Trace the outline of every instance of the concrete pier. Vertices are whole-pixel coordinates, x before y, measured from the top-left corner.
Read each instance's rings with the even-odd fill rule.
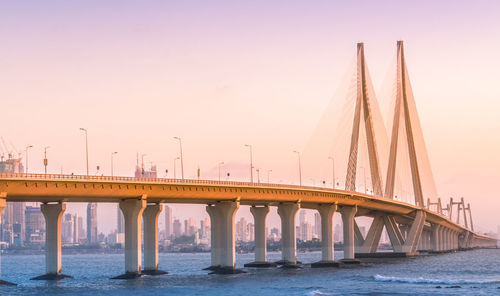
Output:
[[[45,219],[46,229],[45,256],[46,274],[31,279],[33,280],[59,280],[64,278],[71,277],[61,273],[61,218],[67,206],[63,203],[50,204],[45,203],[41,205],[41,211]]]
[[[1,225],[1,221],[2,213],[3,211],[6,206],[6,201],[5,196],[6,198],[6,193],[4,193],[0,192],[0,223]],[[17,285],[17,284],[6,281],[0,279],[0,285]],[[1,269],[1,265],[0,267]]]
[[[341,262],[348,263],[359,263],[359,261],[355,259],[355,255],[354,232],[354,218],[357,211],[357,206],[343,206],[340,210],[342,217],[343,225],[344,247],[344,258]]]
[[[321,221],[321,234],[322,256],[322,260],[311,264],[311,267],[315,268],[326,267],[336,267],[340,264],[334,261],[334,251],[333,228],[333,216],[337,209],[337,204],[324,204],[317,207],[320,215]]]
[[[112,278],[115,279],[127,279],[139,277],[141,276],[141,230],[142,214],[146,206],[146,197],[145,195],[137,199],[128,199],[120,202],[120,208],[124,216],[125,228],[125,273],[119,276]]]
[[[282,247],[282,260],[277,262],[277,263],[286,267],[297,267],[296,252],[296,214],[300,208],[300,204],[296,203],[282,203],[278,205],[278,213],[281,219],[282,237],[281,241]]]
[[[209,213],[211,220],[211,224],[216,225],[212,228],[215,232],[214,238],[216,243],[212,245],[212,255],[214,259],[212,266],[213,273],[224,274],[239,273],[243,271],[235,269],[235,225],[234,220],[236,212],[239,207],[239,201],[221,201],[207,207],[207,212]]]
[[[162,206],[158,204],[148,204],[143,212],[144,232],[144,270],[141,272],[144,274],[153,275],[157,275],[166,274],[167,272],[158,269],[158,218],[162,210]]]
[[[267,261],[267,256],[266,223],[266,217],[269,212],[269,208],[266,204],[266,206],[259,206],[261,207],[253,206],[249,209],[254,218],[254,228],[255,246],[254,250],[255,254],[255,258],[254,262],[248,263],[243,266],[248,267],[271,267],[278,266],[274,263]]]

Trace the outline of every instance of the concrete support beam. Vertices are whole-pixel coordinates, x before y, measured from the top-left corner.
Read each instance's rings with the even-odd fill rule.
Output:
[[[296,203],[282,203],[278,205],[278,213],[281,219],[282,235],[281,243],[282,245],[282,261],[283,265],[296,265],[297,262],[296,257],[296,214],[300,208],[300,204]]]
[[[344,249],[344,260],[354,260],[355,256],[354,233],[354,218],[357,211],[357,206],[345,206],[340,209],[343,223]]]
[[[356,253],[375,253],[377,250],[381,236],[384,226],[384,220],[382,216],[378,215],[379,216],[375,216],[373,220],[369,230],[364,240],[362,245],[358,246],[356,249]]]
[[[6,198],[7,194],[3,192],[0,192],[0,223],[1,225],[1,221],[2,213],[3,211],[6,206]],[[11,285],[15,286],[16,284],[10,282],[4,281],[0,279],[0,285]]]
[[[404,244],[402,250],[404,252],[412,253],[416,252],[423,229],[425,222],[426,213],[423,211],[417,211],[413,222],[409,230]]]
[[[144,230],[144,269],[143,274],[154,275],[166,274],[167,273],[158,269],[158,218],[162,209],[162,205],[156,204],[148,204],[143,212]]]
[[[267,261],[267,250],[266,227],[266,218],[270,208],[266,205],[261,207],[253,206],[250,209],[254,219],[254,228],[255,246],[254,250],[255,254],[255,261],[244,265],[246,267],[269,267],[276,266],[276,264]]]
[[[211,266],[205,269],[212,270],[218,268],[221,264],[220,257],[221,257],[220,253],[221,249],[220,244],[222,240],[216,236],[221,232],[215,230],[220,228],[218,224],[219,220],[218,217],[217,208],[213,205],[207,205],[206,210],[209,215],[210,219],[211,233]]]
[[[141,276],[141,231],[142,215],[147,203],[145,194],[137,199],[127,199],[120,202],[119,206],[124,216],[125,228],[125,274],[118,276],[112,279],[127,279]]]
[[[67,277],[61,273],[61,220],[66,207],[64,203],[48,204],[46,203],[41,205],[41,211],[44,217],[46,226],[45,258],[46,270],[46,274],[38,277],[32,278],[34,280],[58,280]]]
[[[392,216],[383,216],[385,226],[388,233],[389,238],[391,242],[393,249],[394,252],[398,253],[402,252],[402,247],[405,241],[396,221],[394,217]]]
[[[439,251],[440,251],[440,228],[441,226],[437,224],[433,224],[432,227],[431,239],[431,243],[432,251],[436,252]]]
[[[221,201],[207,206],[207,211],[209,214],[211,219],[212,230],[215,232],[212,238],[216,241],[212,241],[212,266],[208,269],[213,269],[215,273],[235,273],[240,271],[235,270],[235,231],[234,218],[239,206],[239,201]]]

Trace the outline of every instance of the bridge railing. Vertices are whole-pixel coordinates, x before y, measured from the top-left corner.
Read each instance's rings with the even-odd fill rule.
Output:
[[[162,183],[209,185],[218,185],[241,186],[264,187],[284,188],[295,189],[302,189],[321,190],[334,192],[341,192],[348,193],[345,190],[322,187],[293,185],[287,184],[282,184],[259,182],[226,181],[189,179],[158,178],[144,177],[132,177],[110,176],[61,174],[14,173],[0,173],[0,179],[28,179],[51,180],[66,180],[89,181],[112,181],[135,182]]]

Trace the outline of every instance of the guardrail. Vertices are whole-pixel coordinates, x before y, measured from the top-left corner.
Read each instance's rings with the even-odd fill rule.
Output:
[[[56,174],[16,173],[0,173],[0,179],[5,178],[22,178],[46,180],[67,180],[90,181],[113,181],[136,182],[161,183],[193,184],[202,185],[226,185],[260,187],[268,187],[281,188],[300,189],[321,190],[325,191],[348,193],[348,191],[337,189],[322,187],[308,186],[304,186],[284,184],[257,182],[225,181],[208,180],[188,179],[157,178],[137,177],[105,176],[79,175]]]

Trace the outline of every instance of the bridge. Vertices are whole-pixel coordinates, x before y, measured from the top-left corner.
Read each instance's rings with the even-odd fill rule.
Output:
[[[34,279],[60,279],[66,277],[62,272],[61,255],[61,219],[68,202],[107,202],[118,203],[125,220],[125,273],[115,278],[132,278],[145,274],[163,274],[158,265],[158,217],[162,209],[162,203],[185,203],[205,205],[211,221],[211,266],[207,268],[217,273],[236,273],[240,271],[235,268],[235,215],[240,206],[249,206],[255,222],[255,261],[244,265],[248,267],[269,267],[278,264],[288,267],[297,267],[296,250],[296,213],[301,208],[317,210],[321,218],[322,260],[311,265],[313,267],[332,267],[340,265],[334,258],[333,225],[333,216],[336,211],[341,213],[344,237],[342,264],[357,264],[360,258],[387,256],[400,257],[415,256],[422,252],[439,253],[483,247],[497,247],[497,240],[474,232],[470,205],[465,203],[463,198],[458,201],[451,199],[448,204],[443,206],[441,199],[433,196],[422,172],[426,170],[426,147],[419,142],[420,129],[406,69],[403,42],[398,41],[395,106],[386,178],[383,183],[375,126],[378,119],[374,108],[376,101],[369,89],[370,83],[365,64],[363,43],[357,45],[356,97],[344,189],[249,182],[236,182],[203,180],[38,174],[0,174],[0,215],[7,202],[42,202],[41,209],[46,221],[46,274]],[[266,238],[266,218],[270,207],[277,207],[282,229],[282,260],[276,263],[267,261]],[[369,157],[371,183],[373,188],[370,194],[358,192],[356,186],[360,134],[364,134]],[[395,189],[398,178],[397,166],[401,164],[400,155],[404,152],[409,162],[413,192],[413,202],[398,200]],[[392,244],[393,252],[376,252],[384,227]],[[373,219],[367,235],[363,236],[354,217],[369,217]],[[141,237],[142,222],[144,231],[144,243]],[[144,264],[142,264],[142,245],[144,250]]]

